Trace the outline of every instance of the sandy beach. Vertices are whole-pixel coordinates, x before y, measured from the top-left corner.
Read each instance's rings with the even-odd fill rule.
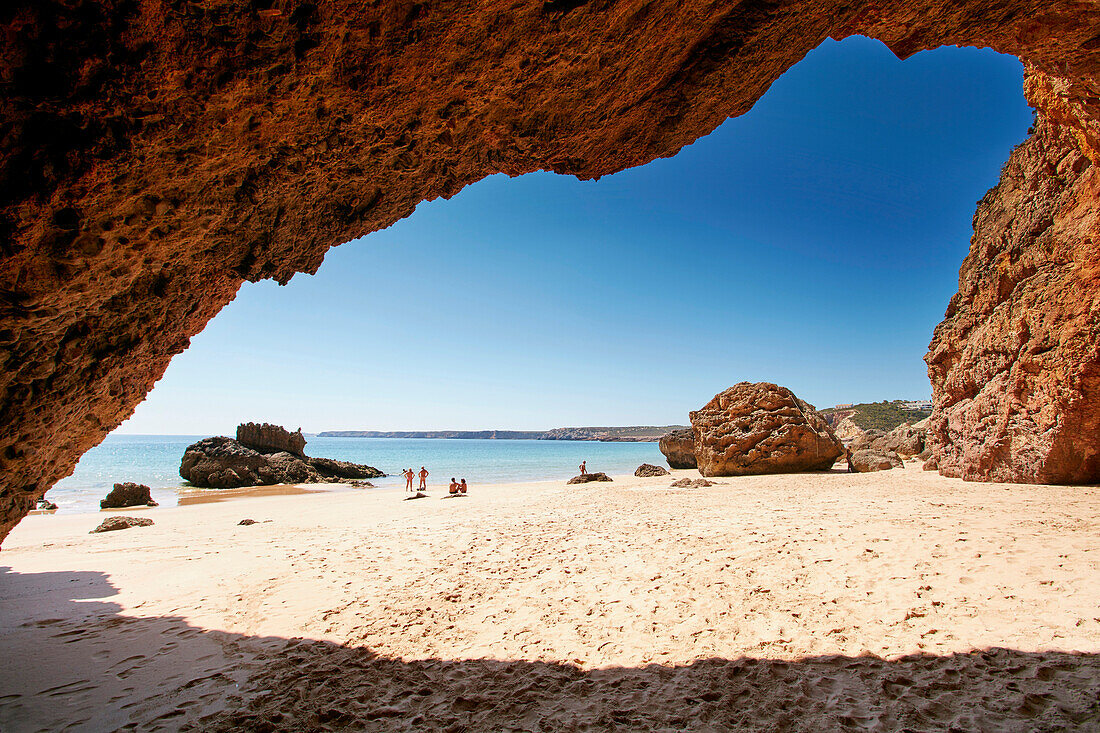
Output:
[[[89,535],[106,514],[27,516],[0,551],[0,730],[343,730],[1100,730],[1100,492],[1097,488],[964,483],[907,464],[904,469],[868,474],[828,473],[719,479],[713,488],[669,489],[670,477],[615,476],[614,482],[571,486],[558,482],[473,487],[469,498],[403,500],[403,491],[373,490],[276,495],[124,512],[154,519],[155,526]]]

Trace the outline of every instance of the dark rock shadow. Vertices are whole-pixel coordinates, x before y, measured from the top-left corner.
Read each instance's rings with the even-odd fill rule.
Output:
[[[96,572],[16,573],[0,567],[0,730],[7,732],[72,728],[84,730],[320,731],[343,730],[537,731],[744,730],[791,731],[854,730],[897,731],[1100,730],[1100,655],[991,649],[947,656],[915,655],[888,661],[874,657],[819,656],[790,661],[750,658],[701,660],[685,665],[583,669],[564,663],[492,660],[393,659],[363,648],[312,640],[251,636],[201,629],[176,616],[129,617],[108,599],[117,593],[105,575]]]

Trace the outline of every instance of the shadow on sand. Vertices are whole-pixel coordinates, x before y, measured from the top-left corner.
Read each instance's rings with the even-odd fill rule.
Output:
[[[92,572],[15,573],[0,567],[0,731],[41,730],[366,730],[521,731],[736,730],[801,731],[838,730],[1100,730],[1100,655],[996,649],[946,656],[916,655],[888,661],[874,657],[825,656],[788,661],[749,658],[700,660],[687,665],[585,670],[569,664],[494,660],[404,660],[382,657],[367,649],[311,640],[250,636],[197,628],[178,616],[136,617],[119,615],[119,605],[106,600],[117,593],[104,574]]]

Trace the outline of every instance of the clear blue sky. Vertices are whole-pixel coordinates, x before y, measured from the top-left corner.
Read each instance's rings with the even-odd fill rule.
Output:
[[[247,285],[175,361],[120,433],[227,433],[240,421],[264,420],[306,429],[465,429],[680,423],[718,391],[741,380],[779,382],[816,405],[930,396],[923,354],[957,284],[957,270],[968,249],[974,205],[994,183],[1012,147],[1023,139],[1033,116],[1022,98],[1020,62],[987,50],[942,49],[899,61],[879,42],[858,38],[827,42],[776,82],[755,108],[670,158],[589,183],[547,173],[486,179],[449,200],[421,204],[413,216],[373,235],[332,250],[316,276],[297,275],[286,288],[267,282]]]

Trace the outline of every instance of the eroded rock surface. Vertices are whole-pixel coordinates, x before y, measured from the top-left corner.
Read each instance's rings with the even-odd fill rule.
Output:
[[[437,3],[159,2],[151,0],[12,0],[0,10],[0,396],[0,540],[46,489],[71,472],[78,458],[129,415],[177,355],[245,282],[315,271],[328,248],[382,228],[409,214],[421,200],[452,196],[464,186],[496,172],[516,175],[541,169],[591,178],[673,154],[729,117],[746,112],[777,77],[825,39],[859,34],[880,39],[901,57],[946,44],[989,47],[1024,59],[1028,99],[1094,157],[1100,149],[1100,10],[1077,0],[857,2],[703,3],[696,0],[628,0],[618,3]],[[967,476],[1078,476],[1083,470],[992,470],[1002,461],[982,458]],[[945,385],[943,420],[957,401],[955,387]],[[942,439],[975,434],[973,430],[941,428]],[[1086,355],[1064,348],[1063,356],[1077,365]]]
[[[150,518],[119,516],[113,516],[107,518],[98,526],[88,533],[100,533],[121,530],[134,527],[152,526],[155,523]]]
[[[123,508],[137,506],[148,506],[155,507],[159,504],[152,499],[150,486],[130,482],[114,484],[112,490],[100,503],[101,509],[112,508]]]
[[[685,469],[696,468],[697,464],[694,452],[695,441],[694,432],[689,428],[669,432],[659,440],[659,449],[665,457],[670,467],[674,469]]]
[[[236,440],[246,446],[263,453],[286,452],[299,457],[303,456],[306,442],[300,428],[292,433],[281,426],[268,423],[259,424],[250,422],[238,425],[236,432]]]
[[[610,482],[613,480],[603,472],[598,472],[594,473],[589,473],[573,477],[566,482],[568,484],[577,484],[593,482]]]
[[[903,467],[903,463],[898,454],[892,451],[869,449],[864,449],[851,452],[848,457],[848,466],[850,472],[871,472]]]
[[[662,467],[651,464],[642,464],[635,470],[634,475],[637,477],[653,477],[669,475],[669,471]]]
[[[926,358],[933,388],[934,410],[927,424],[934,461],[942,474],[965,479],[1039,483],[1100,483],[1100,219],[1097,214],[1100,179],[1096,168],[1078,148],[1075,135],[1042,121],[1034,135],[1012,152],[999,183],[979,202],[970,251],[960,269],[959,292],[951,299],[944,321],[937,327]]]
[[[798,399],[789,389],[770,383],[741,382],[718,394],[703,407],[689,414],[695,438],[694,454],[702,476],[733,476],[823,470],[828,469],[844,451],[842,443],[810,404]]]

